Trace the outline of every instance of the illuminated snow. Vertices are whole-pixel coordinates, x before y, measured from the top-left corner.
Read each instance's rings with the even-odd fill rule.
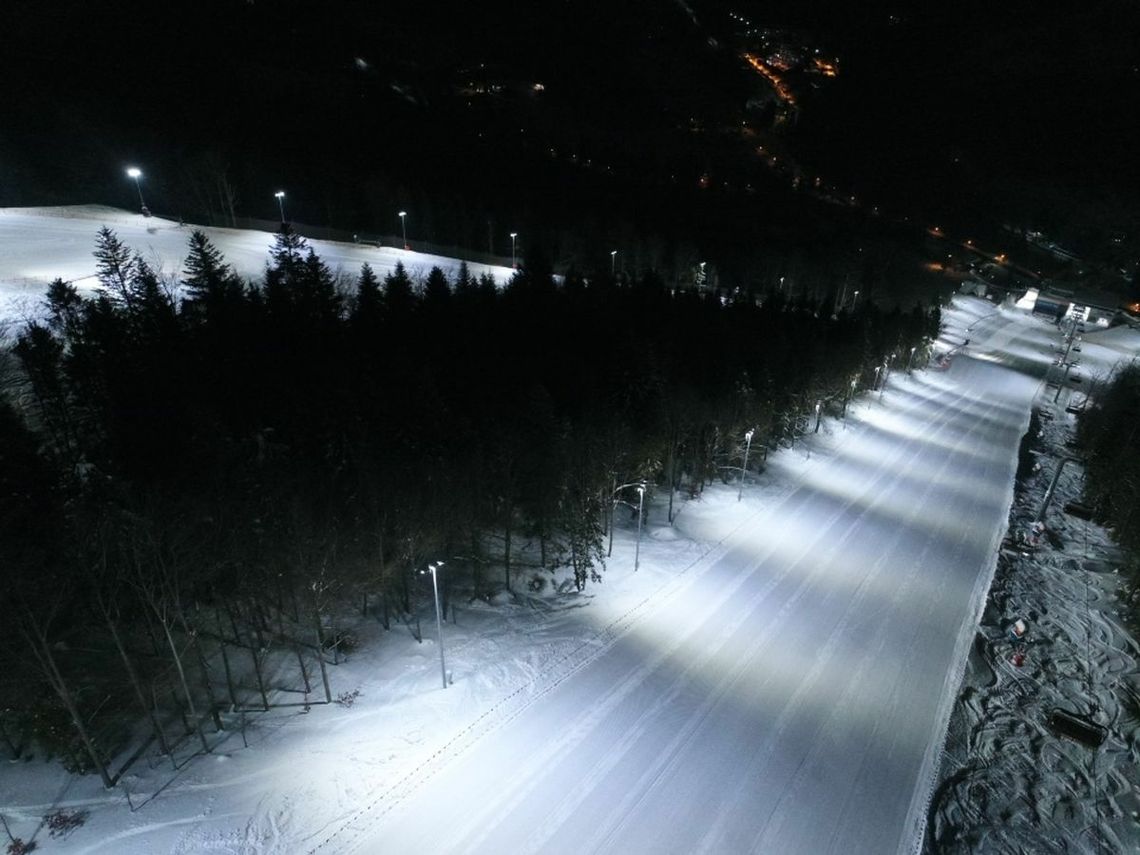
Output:
[[[129,247],[140,254],[156,272],[176,276],[180,274],[192,229],[200,228],[223,254],[226,260],[242,277],[256,279],[262,275],[275,237],[271,232],[185,225],[158,217],[147,218],[122,210],[95,205],[46,208],[0,208],[0,320],[34,313],[48,284],[57,277],[72,282],[83,291],[95,287],[95,260],[93,254],[98,229],[105,224]],[[380,278],[394,270],[396,263],[401,261],[413,277],[425,276],[432,266],[439,266],[453,278],[460,264],[454,259],[395,248],[310,239],[309,243],[331,270],[355,279],[363,263],[368,262]],[[472,262],[468,266],[473,277],[489,271],[501,284],[512,276],[511,268],[490,266]]]
[[[689,570],[590,662],[507,716],[457,757],[423,768],[423,783],[377,794],[369,809],[350,820],[327,851],[553,852],[886,852],[909,851],[921,826],[939,748],[972,626],[984,597],[1010,499],[1017,447],[1039,380],[966,353],[938,378],[895,376],[881,403],[876,394],[854,407],[848,431],[835,422],[809,462],[783,452],[792,488],[739,524],[714,558]],[[1012,311],[986,319],[970,332],[976,352],[989,357],[1004,344],[1034,356],[1039,375],[1048,363],[1054,330]],[[697,538],[722,533],[682,514],[678,527]]]
[[[234,733],[218,748],[227,761],[199,757],[178,773],[139,766],[128,778],[134,793],[155,799],[133,814],[119,793],[104,794],[90,778],[73,781],[44,763],[0,770],[0,807],[18,835],[52,805],[83,805],[92,811],[88,825],[51,850],[84,853],[507,852],[909,852],[921,831],[947,722],[1010,505],[1018,442],[1059,334],[1040,320],[972,298],[958,298],[937,349],[955,354],[946,372],[893,373],[884,395],[867,394],[850,405],[847,423],[831,420],[804,445],[774,453],[738,504],[735,484],[715,487],[681,509],[675,528],[666,527],[662,496],[652,505],[638,573],[632,572],[633,534],[622,529],[603,583],[559,610],[469,607],[446,632],[455,684],[442,690],[431,635],[419,646],[405,632],[362,631],[363,648],[332,674],[338,690],[363,688],[352,710],[331,706],[272,714],[253,723],[249,750]],[[31,249],[17,268],[25,279],[83,274],[97,220],[48,224],[49,264],[33,267]],[[245,245],[260,270],[270,235],[238,235],[221,249],[241,269]],[[13,282],[13,253],[1,241],[0,281]],[[145,246],[178,258],[185,234],[174,244]],[[128,245],[142,236],[117,225]]]

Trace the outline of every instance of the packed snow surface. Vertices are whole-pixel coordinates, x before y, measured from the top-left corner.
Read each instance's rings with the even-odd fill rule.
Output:
[[[769,456],[763,476],[750,479],[739,504],[735,485],[715,486],[685,505],[671,528],[659,495],[651,507],[636,574],[632,569],[636,525],[625,522],[602,583],[578,595],[547,591],[467,604],[442,631],[453,683],[442,689],[430,600],[421,598],[425,643],[397,624],[386,634],[373,619],[357,619],[361,648],[333,671],[334,693],[361,689],[353,706],[274,707],[214,736],[211,756],[146,757],[131,768],[118,791],[104,792],[94,778],[71,779],[52,764],[22,763],[0,768],[0,809],[15,834],[41,842],[43,851],[82,853],[521,852],[910,852],[919,845],[949,717],[997,556],[1012,498],[1018,443],[1059,333],[1022,312],[959,297],[938,347],[951,355],[947,369],[892,373],[884,393],[868,393],[818,434]],[[48,840],[41,816],[59,807],[89,810],[86,824],[62,840]],[[242,270],[235,247],[251,241],[262,265],[270,236],[238,236],[222,250]],[[24,276],[77,275],[54,268],[63,251]],[[90,242],[90,218],[69,239]]]
[[[345,822],[332,824],[320,852],[890,852],[911,850],[917,842],[951,705],[1011,504],[1017,447],[1041,373],[1054,332],[1019,313],[996,312],[987,303],[968,301],[971,347],[957,353],[947,371],[899,378],[882,399],[860,409],[857,425],[812,464],[787,473],[788,491],[729,532],[710,519],[680,520],[692,537],[725,538],[719,550],[654,596],[653,605],[603,627],[587,660],[547,673],[410,776],[370,795]]]

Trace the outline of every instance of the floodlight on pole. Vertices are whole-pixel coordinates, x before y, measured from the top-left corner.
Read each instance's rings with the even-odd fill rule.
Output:
[[[616,260],[617,250],[612,250],[610,254],[611,256],[611,277],[615,276],[616,266]]]
[[[448,684],[447,674],[445,662],[442,633],[442,616],[439,597],[438,587],[437,572],[438,568],[443,566],[444,562],[440,561],[428,566],[432,579],[435,608],[437,620],[437,639],[440,655],[441,673],[443,689],[447,689]]]
[[[512,268],[517,268],[516,241],[518,236],[517,232],[511,232],[510,235],[512,242]]]
[[[141,190],[141,185],[140,181],[142,174],[141,170],[136,167],[130,167],[126,170],[126,174],[135,182],[140,202],[140,206],[144,213],[146,212],[146,207]]]
[[[283,200],[285,196],[284,191],[277,191],[274,195],[277,200],[279,205],[280,217],[282,223],[286,222],[285,212],[283,206]]]
[[[842,416],[844,423],[844,429],[846,426],[847,408],[851,399],[855,394],[857,383],[857,378],[851,380],[849,387],[849,391],[844,400],[843,412]]]
[[[754,434],[754,429],[750,429],[745,433],[746,445],[743,464],[741,471],[741,476],[738,494],[738,503],[742,498],[744,482],[747,469],[747,463],[750,449],[750,445]]]
[[[410,247],[407,239],[406,228],[406,221],[407,211],[399,211],[398,214],[401,220],[404,249],[409,251]]]
[[[639,555],[642,529],[643,509],[643,503],[646,486],[642,481],[637,487],[639,497],[638,510],[638,532],[635,550],[635,564],[634,571],[637,572],[639,565]]]

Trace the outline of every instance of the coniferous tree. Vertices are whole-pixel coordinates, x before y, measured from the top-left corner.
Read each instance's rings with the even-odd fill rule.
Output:
[[[76,416],[64,373],[66,341],[54,335],[51,330],[37,322],[30,322],[20,334],[13,350],[20,362],[27,380],[31,409],[35,414],[36,426],[47,441],[45,447],[64,461],[65,465],[72,466],[78,462],[80,455]]]
[[[295,232],[289,224],[283,223],[275,238],[274,244],[270,251],[270,261],[264,276],[266,309],[272,314],[281,315],[289,314],[297,299],[297,286],[309,247],[305,239]]]
[[[381,313],[382,296],[379,282],[371,266],[366,261],[362,266],[357,282],[356,297],[352,307],[351,318],[354,324],[367,329],[371,329],[378,323]]]
[[[424,299],[425,305],[434,310],[438,310],[446,306],[451,296],[451,288],[447,278],[442,269],[433,265],[424,284]]]
[[[478,284],[478,288],[484,297],[495,297],[498,293],[498,286],[493,275],[489,272],[485,272],[479,276]]]
[[[314,323],[328,324],[336,320],[340,315],[341,300],[331,273],[328,268],[313,249],[309,247],[296,277],[298,307],[302,314]]]
[[[390,318],[403,318],[410,312],[415,302],[415,297],[412,282],[401,262],[397,262],[394,271],[386,276],[384,281],[385,301],[386,312]]]
[[[132,303],[131,284],[134,278],[136,258],[131,251],[108,226],[102,226],[98,232],[94,254],[96,261],[96,276],[102,290],[115,305],[120,305],[130,308]]]
[[[77,334],[81,318],[83,299],[74,285],[57,277],[48,287],[46,300],[49,312],[49,325],[55,332],[69,337]]]
[[[184,264],[184,275],[181,282],[187,293],[187,299],[207,304],[216,304],[221,298],[227,283],[233,275],[232,269],[224,260],[222,254],[201,230],[194,230],[189,240],[189,251]]]
[[[474,290],[476,285],[476,281],[471,275],[466,261],[461,261],[456,277],[455,286],[455,293],[460,296],[465,297],[469,296]]]

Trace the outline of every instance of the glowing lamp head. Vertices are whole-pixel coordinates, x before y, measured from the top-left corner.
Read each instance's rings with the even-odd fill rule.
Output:
[[[399,211],[398,214],[399,217],[402,218],[406,217],[406,211]]]
[[[517,234],[516,232],[512,232],[511,231],[510,236],[512,240],[516,239],[518,235]]]
[[[142,176],[141,170],[135,167],[129,167],[126,172],[129,177],[133,179],[137,180]]]
[[[285,195],[284,191],[278,191],[273,195],[278,199],[283,199]]]

